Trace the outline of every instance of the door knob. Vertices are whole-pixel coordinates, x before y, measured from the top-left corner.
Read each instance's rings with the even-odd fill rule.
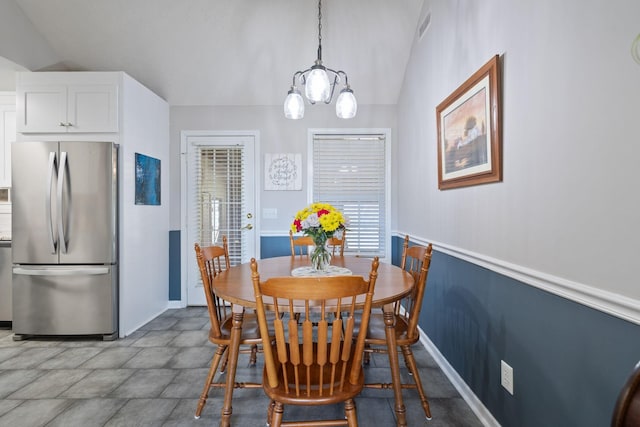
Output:
[[[241,228],[243,229],[251,230],[253,228],[252,224],[248,223],[250,224],[248,224],[245,226]]]

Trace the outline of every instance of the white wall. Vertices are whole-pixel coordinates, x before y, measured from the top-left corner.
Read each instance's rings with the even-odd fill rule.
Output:
[[[606,294],[605,298],[618,298],[640,313],[640,289],[637,285],[637,260],[640,253],[638,166],[640,143],[635,129],[640,113],[640,65],[631,58],[630,46],[640,30],[640,3],[636,0],[574,0],[554,1],[464,0],[426,0],[425,11],[431,11],[431,25],[425,37],[414,45],[398,107],[398,151],[415,154],[399,158],[398,183],[400,189],[419,177],[424,184],[420,198],[413,192],[400,193],[397,222],[404,231],[447,247],[549,281],[580,289],[579,294]],[[436,106],[496,53],[503,61],[503,115],[502,119],[504,182],[443,191],[437,189]]]
[[[121,175],[121,204],[120,236],[121,240],[120,267],[121,292],[120,299],[120,337],[127,335],[165,311],[168,305],[169,235],[169,213],[172,200],[179,205],[179,198],[172,199],[169,188],[170,161],[169,144],[169,107],[166,102],[126,74],[122,73],[124,90],[120,153]],[[159,159],[161,163],[161,206],[135,205],[135,152]]]
[[[359,106],[356,118],[348,120],[338,119],[335,115],[335,105],[326,105],[307,106],[304,119],[298,120],[284,119],[283,106],[241,107],[171,106],[171,197],[174,202],[171,207],[171,230],[180,230],[180,139],[180,132],[186,130],[257,130],[260,134],[260,161],[255,170],[261,178],[263,173],[264,153],[280,153],[284,152],[303,153],[303,187],[301,191],[263,191],[262,178],[259,193],[261,208],[278,208],[278,219],[261,219],[261,234],[286,234],[296,212],[307,204],[307,184],[306,180],[307,156],[307,129],[315,128],[395,128],[395,106]]]

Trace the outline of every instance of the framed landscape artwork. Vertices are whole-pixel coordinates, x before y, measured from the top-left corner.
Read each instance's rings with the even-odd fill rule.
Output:
[[[501,144],[501,129],[499,56],[497,54],[436,107],[438,142],[438,188],[442,190],[460,187],[502,181]]]

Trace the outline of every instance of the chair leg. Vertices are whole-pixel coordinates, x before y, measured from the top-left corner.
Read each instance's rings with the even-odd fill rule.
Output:
[[[348,399],[350,400],[345,401],[345,413],[348,425],[348,427],[358,427],[358,424],[356,410],[354,401],[352,399]]]
[[[284,405],[280,402],[275,402],[274,409],[273,407],[272,422],[271,427],[281,427],[281,424],[283,419]]]
[[[253,344],[251,347],[251,352],[250,357],[249,366],[255,366],[257,362],[257,356],[258,348],[256,344]]]
[[[402,348],[401,348],[404,358],[404,363],[406,368],[408,372],[408,375],[413,376],[413,371],[408,360],[407,356],[404,355],[405,350]],[[409,351],[411,352],[412,355],[412,352],[409,347]]]
[[[224,357],[220,366],[220,372],[221,374],[225,373],[228,362],[228,356],[229,352],[225,353]]]
[[[370,351],[371,347],[369,344],[365,344],[365,349],[363,357],[363,364],[365,365],[369,365],[370,363]]]
[[[209,391],[213,382],[217,369],[219,363],[223,355],[228,354],[226,353],[227,345],[219,345],[213,357],[208,374],[207,379],[200,397],[194,417],[199,420],[202,411],[206,403],[208,396]]]
[[[273,413],[275,405],[275,401],[273,400],[271,400],[267,409],[267,426],[271,426],[272,424]]]
[[[409,369],[413,374],[413,379],[416,385],[416,386],[426,418],[431,421],[432,417],[428,401],[424,391],[413,353],[409,345],[406,346],[402,346],[402,350],[405,361]]]

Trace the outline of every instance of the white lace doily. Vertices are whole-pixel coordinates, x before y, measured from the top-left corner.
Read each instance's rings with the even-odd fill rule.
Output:
[[[330,265],[325,271],[319,271],[314,269],[310,266],[299,267],[291,271],[291,275],[295,277],[312,276],[337,276],[352,275],[352,271],[347,268]]]

